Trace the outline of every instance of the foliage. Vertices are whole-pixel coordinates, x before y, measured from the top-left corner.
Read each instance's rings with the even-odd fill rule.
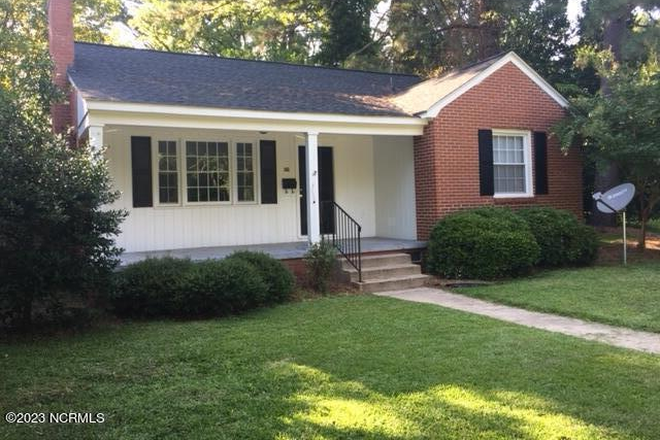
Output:
[[[281,263],[264,254],[249,252],[238,252],[225,259],[195,262],[185,259],[166,258],[149,259],[130,265],[117,273],[115,287],[111,301],[118,316],[139,317],[208,317],[238,313],[258,307],[284,301],[289,298],[293,287],[293,280],[291,275]]]
[[[571,71],[572,55],[569,45],[570,33],[566,12],[566,2],[562,0],[517,0],[513,1],[431,0],[392,0],[389,25],[392,43],[389,49],[389,56],[395,65],[401,68],[427,74],[465,65],[508,50],[514,50],[551,82],[569,82],[566,77]]]
[[[521,275],[527,273],[539,259],[539,247],[527,223],[510,209],[496,208],[479,208],[451,214],[436,223],[431,232],[428,247],[428,269],[430,273],[449,278],[490,279]]]
[[[266,303],[276,303],[283,302],[289,299],[295,287],[295,280],[292,273],[286,268],[282,262],[262,252],[238,251],[230,255],[227,259],[239,259],[245,261],[257,269],[267,286],[267,290]]]
[[[73,0],[74,28],[74,33],[76,41],[83,41],[95,43],[113,43],[115,40],[113,32],[115,23],[126,23],[128,19],[128,12],[122,0]]]
[[[639,219],[641,224],[640,247],[644,248],[646,232],[645,226],[660,198],[660,66],[655,58],[638,67],[615,63],[611,52],[585,49],[578,60],[585,64],[591,63],[595,65],[600,75],[608,79],[608,94],[600,93],[593,96],[580,96],[572,99],[568,117],[553,128],[564,149],[579,145],[602,167],[609,162],[615,164],[620,171],[623,179],[630,180],[636,187],[639,210]]]
[[[85,144],[72,150],[63,138],[52,135],[43,117],[33,119],[17,104],[14,96],[0,88],[0,213],[0,296],[7,315],[5,319],[15,324],[26,326],[30,324],[33,304],[40,300],[56,298],[59,293],[83,293],[102,288],[117,263],[120,250],[115,245],[114,238],[125,213],[107,208],[118,196],[112,190],[110,177],[101,152],[93,152]]]
[[[359,53],[361,57],[372,55],[376,52],[377,47],[373,43],[370,27],[370,20],[371,12],[377,3],[377,0],[325,0],[322,2],[329,23],[326,31],[323,35],[320,50],[315,59],[321,64],[331,66],[341,66],[347,59]]]
[[[185,276],[175,300],[179,305],[178,316],[218,316],[242,312],[263,305],[267,302],[268,285],[264,281],[257,268],[243,259],[208,260],[196,263],[191,266],[191,270]]]
[[[593,228],[583,224],[570,212],[546,207],[520,209],[516,213],[522,217],[529,225],[540,248],[540,255],[539,264],[543,266],[553,266],[584,265],[592,263],[596,259],[599,243],[597,235]]]
[[[306,265],[308,282],[314,290],[323,293],[327,293],[329,285],[333,272],[337,268],[336,251],[333,245],[328,241],[324,240],[319,243],[312,244],[305,255],[304,260]]]
[[[16,108],[22,112],[36,124],[44,127],[48,125],[48,112],[51,102],[58,98],[58,92],[51,79],[51,65],[48,53],[47,42],[47,30],[45,9],[43,0],[0,0],[0,87],[7,93],[11,93],[11,99],[16,102]]]
[[[286,1],[277,0],[235,1],[216,0],[203,2],[192,0],[171,1],[167,0],[143,0],[129,21],[130,25],[148,47],[172,51],[182,51],[234,57],[307,63],[313,53],[313,42],[326,26],[322,6],[319,1],[308,2],[300,0]]]
[[[180,292],[186,288],[185,279],[191,269],[193,264],[190,260],[166,257],[162,258],[151,258],[129,265],[118,272],[115,277],[114,287],[111,299],[114,310],[119,316],[140,316],[145,317],[172,316],[179,313],[179,302]]]

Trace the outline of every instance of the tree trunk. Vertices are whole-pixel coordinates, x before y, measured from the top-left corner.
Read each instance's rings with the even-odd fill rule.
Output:
[[[646,207],[640,214],[640,221],[641,225],[639,235],[638,243],[638,247],[643,253],[646,248],[646,242],[647,224],[649,216],[649,211]]]
[[[33,295],[29,294],[31,295],[26,295],[22,302],[18,324],[18,328],[24,331],[31,329],[32,323],[33,299]]]
[[[621,61],[622,57],[621,51],[627,28],[627,21],[631,14],[634,6],[630,4],[626,4],[621,8],[612,12],[604,18],[603,43],[603,49],[610,49],[614,57],[615,61]],[[620,174],[618,168],[611,162],[605,170],[598,170],[595,179],[595,187],[597,191],[604,191],[618,184],[620,179]],[[612,227],[616,226],[616,216],[604,214],[597,210],[595,201],[592,206],[592,223],[597,226],[608,226]],[[604,96],[608,96],[611,92],[607,78],[602,77],[600,81],[600,88],[601,92]]]

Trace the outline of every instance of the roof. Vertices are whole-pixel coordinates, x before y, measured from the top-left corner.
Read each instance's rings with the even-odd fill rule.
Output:
[[[427,80],[416,84],[391,98],[391,102],[410,114],[418,114],[426,111],[436,103],[464,85],[508,54],[502,53],[466,67],[459,69],[455,69],[435,78],[431,78]]]
[[[559,104],[565,107],[569,102],[513,52],[499,54],[479,62],[424,81],[415,75],[387,73],[230,58],[119,47],[87,43],[75,43],[75,61],[69,69],[69,76],[84,99],[92,101],[171,105],[225,109],[374,116],[406,116],[435,117],[441,109],[509,62],[515,65]]]
[[[299,65],[277,62],[268,62],[127,48],[86,43],[75,43],[75,62],[69,69],[69,76],[85,100],[138,103],[150,103],[282,112],[301,112],[383,116],[410,116],[387,98],[421,81],[418,76]]]

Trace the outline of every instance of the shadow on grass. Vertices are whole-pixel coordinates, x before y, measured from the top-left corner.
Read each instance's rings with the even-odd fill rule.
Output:
[[[0,370],[10,372],[0,383],[0,411],[102,411],[108,415],[104,426],[57,426],[21,427],[0,425],[0,437],[41,438],[292,438],[376,438],[387,439],[420,438],[652,438],[659,431],[660,359],[426,305],[405,303],[396,300],[363,296],[325,299],[262,311],[238,318],[188,323],[143,323],[74,338],[27,345],[0,346]]]

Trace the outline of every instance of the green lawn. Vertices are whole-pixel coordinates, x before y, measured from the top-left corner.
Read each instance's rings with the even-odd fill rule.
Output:
[[[638,262],[625,267],[619,265],[549,271],[533,277],[499,283],[491,286],[455,289],[460,293],[493,301],[539,311],[555,313],[610,324],[651,331],[660,332],[660,261],[653,262]]]
[[[609,439],[657,438],[660,429],[660,357],[648,355],[525,328],[438,307],[370,296],[328,298],[286,305],[236,318],[197,322],[160,322],[128,324],[75,336],[0,345],[0,411],[79,411],[104,412],[107,421],[102,425],[50,425],[14,426],[0,421],[0,438],[244,439],[355,438],[392,439]]]

